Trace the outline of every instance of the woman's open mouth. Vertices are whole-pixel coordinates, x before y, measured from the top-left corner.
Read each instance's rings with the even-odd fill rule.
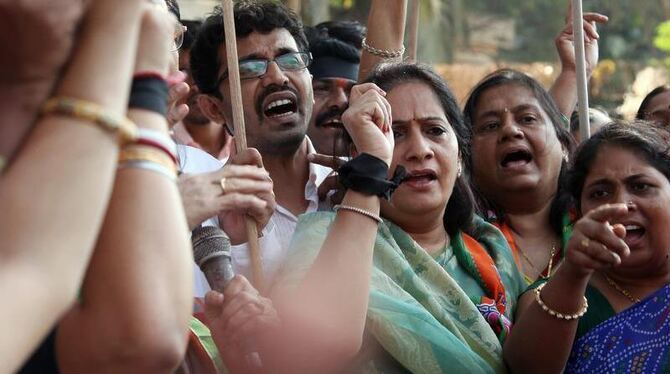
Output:
[[[643,239],[646,232],[645,228],[637,224],[624,224],[626,231],[626,236],[624,237],[624,241],[630,248],[635,246],[639,244]]]
[[[412,171],[403,181],[402,183],[407,185],[412,188],[417,189],[422,189],[430,186],[433,182],[437,180],[437,174],[432,170],[426,170]]]
[[[523,149],[519,149],[510,152],[504,155],[499,165],[504,169],[517,169],[523,167],[528,164],[533,160],[532,154],[528,151]]]

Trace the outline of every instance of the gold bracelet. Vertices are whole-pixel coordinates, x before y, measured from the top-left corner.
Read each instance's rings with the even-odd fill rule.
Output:
[[[335,205],[332,209],[336,212],[339,210],[346,210],[358,213],[374,220],[379,224],[383,222],[381,218],[378,216],[366,210],[359,208],[351,206],[345,205]]]
[[[122,144],[128,143],[136,140],[138,136],[138,129],[136,125],[127,118],[108,111],[95,103],[83,100],[67,97],[55,97],[47,100],[43,106],[41,112],[42,115],[48,115],[52,114],[66,116],[94,123],[106,131],[117,134]]]
[[[573,314],[565,314],[555,311],[547,306],[543,301],[540,295],[541,290],[543,289],[546,284],[545,282],[534,290],[535,294],[535,299],[538,304],[542,309],[545,312],[554,317],[558,319],[570,321],[571,320],[575,320],[581,318],[587,312],[588,308],[588,302],[585,296],[583,296],[583,305],[581,309],[577,313]]]
[[[129,163],[146,162],[158,165],[167,171],[176,178],[177,172],[177,167],[173,160],[167,154],[160,150],[149,146],[137,145],[125,147],[119,155],[119,161],[120,166],[124,166]]]
[[[373,55],[387,59],[396,58],[402,57],[405,51],[405,47],[403,44],[400,49],[396,50],[388,50],[380,49],[370,46],[367,42],[366,36],[362,41],[362,48],[366,51]]]

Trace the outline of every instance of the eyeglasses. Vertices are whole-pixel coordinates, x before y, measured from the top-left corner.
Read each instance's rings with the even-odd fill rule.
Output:
[[[178,22],[177,21],[176,27],[174,32],[173,45],[172,52],[177,51],[180,49],[183,44],[184,39],[184,35],[187,30],[187,27],[182,24]]]
[[[304,52],[290,52],[280,55],[273,59],[249,59],[240,61],[239,64],[240,79],[243,80],[260,77],[266,73],[269,63],[274,61],[282,71],[295,71],[307,68],[311,63],[311,54]],[[228,70],[225,70],[217,82],[217,86],[226,79],[229,77]]]

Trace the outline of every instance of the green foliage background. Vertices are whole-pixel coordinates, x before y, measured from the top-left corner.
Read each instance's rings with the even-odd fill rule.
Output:
[[[553,40],[564,25],[568,0],[424,0],[422,4],[422,29],[430,32],[421,32],[421,43],[431,45],[442,44],[441,48],[422,49],[423,58],[437,62],[448,62],[453,55],[453,48],[467,48],[468,35],[472,32],[464,21],[468,17],[492,14],[501,17],[508,17],[516,21],[517,41],[513,49],[500,52],[500,58],[510,61],[552,61],[556,59]],[[584,12],[595,11],[608,15],[610,20],[609,24],[598,28],[602,38],[601,53],[602,59],[629,60],[644,60],[663,57],[663,53],[654,47],[653,42],[657,26],[664,21],[670,18],[670,0],[583,0]],[[370,0],[309,0],[305,2],[329,1],[330,13],[333,18],[356,19],[365,23]]]

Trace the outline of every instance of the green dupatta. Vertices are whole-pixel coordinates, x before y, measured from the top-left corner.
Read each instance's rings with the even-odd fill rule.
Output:
[[[460,267],[455,255],[441,264],[419,247],[409,235],[392,223],[385,221],[379,228],[374,250],[374,260],[366,329],[395,360],[413,373],[465,372],[472,373],[505,372],[501,343],[472,300],[478,300],[486,294],[475,279]],[[335,215],[326,211],[300,216],[285,265],[278,277],[276,286],[282,288],[294,288],[306,274],[316,257]],[[514,304],[524,285],[505,239],[496,228],[476,217],[470,235],[483,245],[493,259],[505,287],[508,304],[505,314],[510,320],[514,310]],[[379,366],[372,359],[357,369],[362,372],[380,372]]]

